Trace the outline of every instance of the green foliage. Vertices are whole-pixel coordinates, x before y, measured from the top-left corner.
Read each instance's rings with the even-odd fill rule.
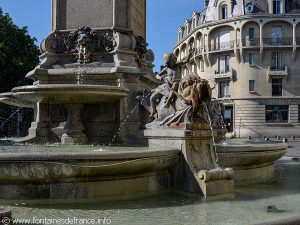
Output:
[[[13,22],[11,18],[8,14],[4,14],[0,7],[0,92],[10,91],[14,87],[22,85],[28,84],[29,80],[25,79],[25,75],[36,66],[39,62],[39,57],[40,52],[38,48],[35,44],[36,39],[31,37],[28,33],[27,27],[20,28],[16,26]]]

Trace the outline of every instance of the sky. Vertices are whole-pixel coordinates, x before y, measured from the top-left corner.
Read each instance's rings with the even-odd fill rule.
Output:
[[[148,48],[152,49],[155,54],[155,71],[159,71],[159,66],[163,64],[163,54],[167,52],[171,52],[176,44],[178,27],[183,25],[185,19],[190,19],[193,11],[202,11],[204,0],[147,0],[147,43],[149,44]],[[31,36],[36,37],[38,46],[42,40],[48,36],[51,30],[51,0],[0,0],[0,6],[4,13],[8,13],[12,18],[15,24],[20,27],[27,26]]]

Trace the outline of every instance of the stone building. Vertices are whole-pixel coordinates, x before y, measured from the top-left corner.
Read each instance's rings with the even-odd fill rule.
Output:
[[[228,131],[237,137],[243,137],[252,136],[256,137],[269,136],[300,136],[300,0],[205,0],[205,9],[200,12],[193,12],[191,19],[185,20],[184,25],[178,29],[178,43],[173,50],[182,68],[182,77],[189,72],[196,72],[203,78],[208,79],[214,87],[213,96],[224,101],[226,108],[225,121]],[[192,57],[187,56],[192,52]]]

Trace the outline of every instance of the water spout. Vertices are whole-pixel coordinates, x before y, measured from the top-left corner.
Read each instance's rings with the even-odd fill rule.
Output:
[[[4,125],[5,127],[5,125],[15,114],[19,113],[19,112],[21,109],[22,108],[18,109],[14,112],[1,124],[0,129],[2,132]],[[19,116],[18,117],[19,119]]]
[[[211,132],[213,144],[215,156],[216,166],[217,168],[221,167],[218,165],[218,159],[217,150],[215,138],[214,129],[213,129],[211,117],[206,103],[203,103],[205,111],[206,111],[207,117],[209,124]]]
[[[83,83],[84,77],[85,72],[86,74],[85,70],[81,67],[81,65],[78,66],[78,72],[77,70],[76,76],[77,84],[79,85]]]
[[[112,139],[109,144],[109,146],[112,146],[114,142],[115,142],[118,135],[118,134],[121,130],[126,124],[128,120],[137,109],[138,109],[139,104],[138,102],[135,106],[126,117],[123,122],[121,122],[119,127],[115,133]]]

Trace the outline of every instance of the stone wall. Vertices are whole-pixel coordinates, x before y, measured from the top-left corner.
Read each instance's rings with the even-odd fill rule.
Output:
[[[142,36],[145,40],[146,38],[146,0],[131,0],[131,9],[130,26],[133,31],[137,36]]]
[[[55,10],[53,11],[53,15],[56,15],[56,18],[53,18],[53,30],[60,30],[77,29],[81,27],[87,26],[92,28],[107,27],[113,27],[113,5],[111,0],[100,0],[102,1],[96,0],[53,0],[53,6]]]
[[[52,16],[53,16],[52,23],[52,30],[62,30],[77,29],[86,26],[93,28],[104,28],[108,29],[113,28],[117,30],[132,30],[135,35],[146,38],[146,0],[52,0],[53,4],[52,5],[53,9]]]

